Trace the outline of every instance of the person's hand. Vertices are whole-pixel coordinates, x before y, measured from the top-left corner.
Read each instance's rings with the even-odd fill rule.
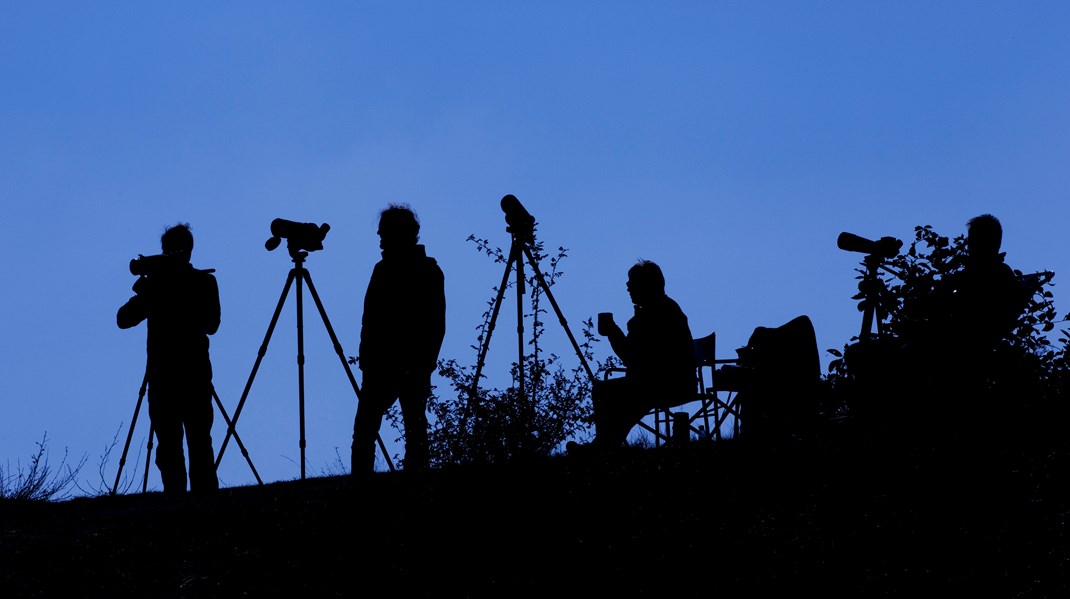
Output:
[[[612,313],[605,312],[598,314],[597,325],[597,332],[603,336],[609,336],[614,329],[618,328],[613,319]]]
[[[145,276],[139,276],[132,287],[132,290],[138,295],[144,297],[148,297],[152,295],[153,288],[154,286],[151,280]]]

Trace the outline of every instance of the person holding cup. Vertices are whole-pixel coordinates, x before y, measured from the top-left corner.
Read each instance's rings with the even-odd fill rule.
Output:
[[[627,323],[627,333],[615,322],[611,313],[599,313],[596,331],[607,338],[614,352],[626,368],[625,376],[619,378],[595,381],[592,391],[595,431],[594,446],[608,449],[623,446],[631,429],[653,408],[666,408],[691,401],[696,391],[696,364],[693,340],[686,316],[677,303],[665,293],[665,278],[659,266],[650,260],[640,260],[628,270],[627,289],[634,307],[634,313]]]

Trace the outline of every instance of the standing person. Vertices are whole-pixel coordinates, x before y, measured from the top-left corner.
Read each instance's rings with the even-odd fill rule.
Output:
[[[966,254],[963,268],[945,278],[936,290],[936,310],[932,319],[936,332],[930,351],[941,358],[934,377],[934,400],[931,408],[936,412],[938,424],[948,427],[958,421],[957,428],[976,427],[977,421],[997,405],[989,390],[990,381],[998,374],[997,352],[1002,342],[1012,335],[1018,319],[1026,307],[1027,296],[1015,272],[1005,261],[1005,253],[1001,252],[1002,228],[1000,221],[992,214],[982,214],[967,221]]]
[[[974,359],[982,359],[981,355],[991,352],[999,343],[1011,334],[1025,305],[1022,287],[1013,269],[1005,263],[1005,252],[1001,252],[1002,228],[1000,221],[992,214],[983,214],[972,218],[967,223],[966,260],[962,270],[948,278],[946,289],[951,295],[946,301],[948,308],[946,316],[948,333],[961,343],[967,352],[978,352]],[[970,364],[975,369],[983,364]]]
[[[183,447],[183,436],[189,451],[189,489],[194,492],[209,492],[219,489],[211,436],[213,417],[213,389],[208,337],[216,332],[220,323],[220,306],[217,282],[212,270],[195,269],[190,263],[194,242],[189,224],[183,223],[166,228],[161,238],[162,255],[138,259],[131,269],[140,271],[133,288],[135,294],[117,312],[117,325],[122,329],[131,328],[147,320],[147,365],[149,417],[158,442],[155,462],[160,471],[165,494],[179,494],[187,491],[187,472]]]
[[[392,204],[380,213],[378,232],[383,258],[375,265],[365,296],[359,351],[359,366],[362,372],[363,386],[355,417],[352,450],[352,474],[374,472],[375,444],[384,414],[395,401],[400,403],[405,428],[405,470],[425,470],[429,464],[427,403],[431,390],[431,375],[435,370],[445,331],[445,301],[443,272],[434,258],[427,256],[424,245],[418,243],[420,226],[416,214],[406,205]]]
[[[1005,253],[1001,252],[1002,228],[1000,221],[990,213],[968,219],[962,267],[945,274],[934,283],[928,294],[919,294],[911,313],[913,326],[905,331],[906,368],[916,395],[924,397],[924,417],[916,419],[911,428],[920,434],[922,439],[952,443],[975,429],[985,430],[980,421],[1002,410],[992,388],[1003,373],[1002,347],[1013,336],[1018,318],[1026,307],[1028,297],[1015,272],[1005,261]]]
[[[595,382],[592,392],[595,426],[594,445],[605,448],[619,447],[626,441],[628,433],[654,407],[670,407],[691,401],[695,397],[697,383],[694,343],[686,316],[677,303],[665,293],[665,280],[659,265],[648,260],[640,260],[628,270],[627,290],[634,305],[634,315],[627,323],[626,335],[608,313],[599,315],[598,333],[607,337],[614,352],[627,369],[624,377]]]

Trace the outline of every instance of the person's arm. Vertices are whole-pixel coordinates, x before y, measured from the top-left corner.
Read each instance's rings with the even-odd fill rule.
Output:
[[[141,276],[134,284],[133,289],[136,295],[132,297],[117,311],[116,320],[117,324],[120,329],[129,329],[139,324],[148,317],[149,307],[149,293],[148,289],[150,284],[147,278]]]
[[[129,329],[141,323],[147,316],[147,312],[144,299],[139,296],[133,296],[124,305],[120,307],[117,313],[116,320],[117,324],[120,329]]]
[[[1021,281],[1009,265],[1004,264],[1000,273],[1002,277],[999,292],[1002,296],[999,300],[1001,313],[993,316],[1000,319],[1001,329],[1001,337],[1006,337],[1011,335],[1018,323],[1018,319],[1027,309],[1033,293]]]
[[[611,347],[616,355],[626,367],[632,365],[634,354],[632,345],[623,330],[614,322],[609,322],[604,333],[610,343]]]
[[[221,319],[221,311],[219,297],[218,284],[216,279],[212,274],[207,274],[205,280],[205,285],[203,311],[201,315],[201,320],[199,324],[205,334],[210,335],[214,334],[218,329]]]
[[[380,261],[374,267],[367,286],[364,298],[357,357],[359,361],[358,365],[361,370],[371,370],[376,364],[377,357],[374,353],[377,346],[381,344],[382,292],[383,283],[382,264]]]
[[[432,269],[430,284],[427,295],[428,301],[427,309],[428,323],[426,352],[422,358],[423,368],[433,373],[437,366],[437,362],[445,332],[446,322],[446,302],[444,290],[444,276],[440,268],[436,267]]]

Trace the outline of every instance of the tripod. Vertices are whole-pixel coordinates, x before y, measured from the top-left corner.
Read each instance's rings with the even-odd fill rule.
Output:
[[[866,254],[862,261],[865,266],[858,288],[860,292],[851,298],[861,300],[858,310],[863,311],[863,320],[861,330],[858,337],[859,341],[869,341],[881,339],[884,333],[883,321],[888,315],[883,303],[888,288],[877,272],[882,269],[899,278],[899,273],[884,264],[884,260],[894,258],[898,253],[904,242],[891,236],[882,237],[874,241],[848,232],[841,232],[837,239],[837,245],[840,249]],[[872,333],[875,325],[876,333]]]
[[[524,397],[524,328],[523,324],[525,287],[524,258],[526,258],[534,273],[537,282],[549,300],[581,363],[592,382],[595,377],[565,318],[532,254],[531,246],[534,242],[534,219],[523,207],[513,195],[506,195],[501,202],[502,207],[506,214],[507,230],[511,235],[511,246],[502,279],[496,296],[483,345],[479,354],[470,395],[471,399],[476,396],[483,367],[510,274],[514,266],[516,270],[517,328],[518,356],[518,389],[520,396]]]
[[[878,271],[883,265],[883,257],[878,255],[870,254],[863,258],[863,263],[866,267],[862,280],[859,285],[860,293],[855,297],[862,300],[863,317],[859,340],[863,341],[883,337],[883,323],[886,313],[881,300],[881,294],[885,289],[885,285],[878,275]]]
[[[229,422],[228,430],[220,448],[216,462],[218,467],[231,436],[237,436],[234,428],[249,394],[252,384],[266,351],[273,332],[292,284],[296,281],[297,341],[297,355],[299,394],[300,459],[301,479],[305,479],[306,475],[305,451],[306,447],[305,430],[304,346],[303,335],[303,284],[307,284],[310,293],[316,304],[319,313],[359,402],[360,392],[357,383],[307,269],[303,266],[309,252],[298,249],[292,241],[287,245],[294,265],[289,273],[266,334],[234,414],[233,421]],[[394,468],[381,437],[378,442],[390,469]]]
[[[134,412],[120,459],[118,471],[110,494],[116,495],[125,464],[132,437],[146,392],[148,384],[148,367],[146,371],[140,388]],[[150,422],[145,469],[142,484],[142,492],[147,492],[148,476],[150,467],[153,444],[154,429]],[[235,431],[235,438],[259,484],[263,483],[240,438]],[[213,386],[212,392],[213,398],[229,428],[233,428],[233,424]]]

